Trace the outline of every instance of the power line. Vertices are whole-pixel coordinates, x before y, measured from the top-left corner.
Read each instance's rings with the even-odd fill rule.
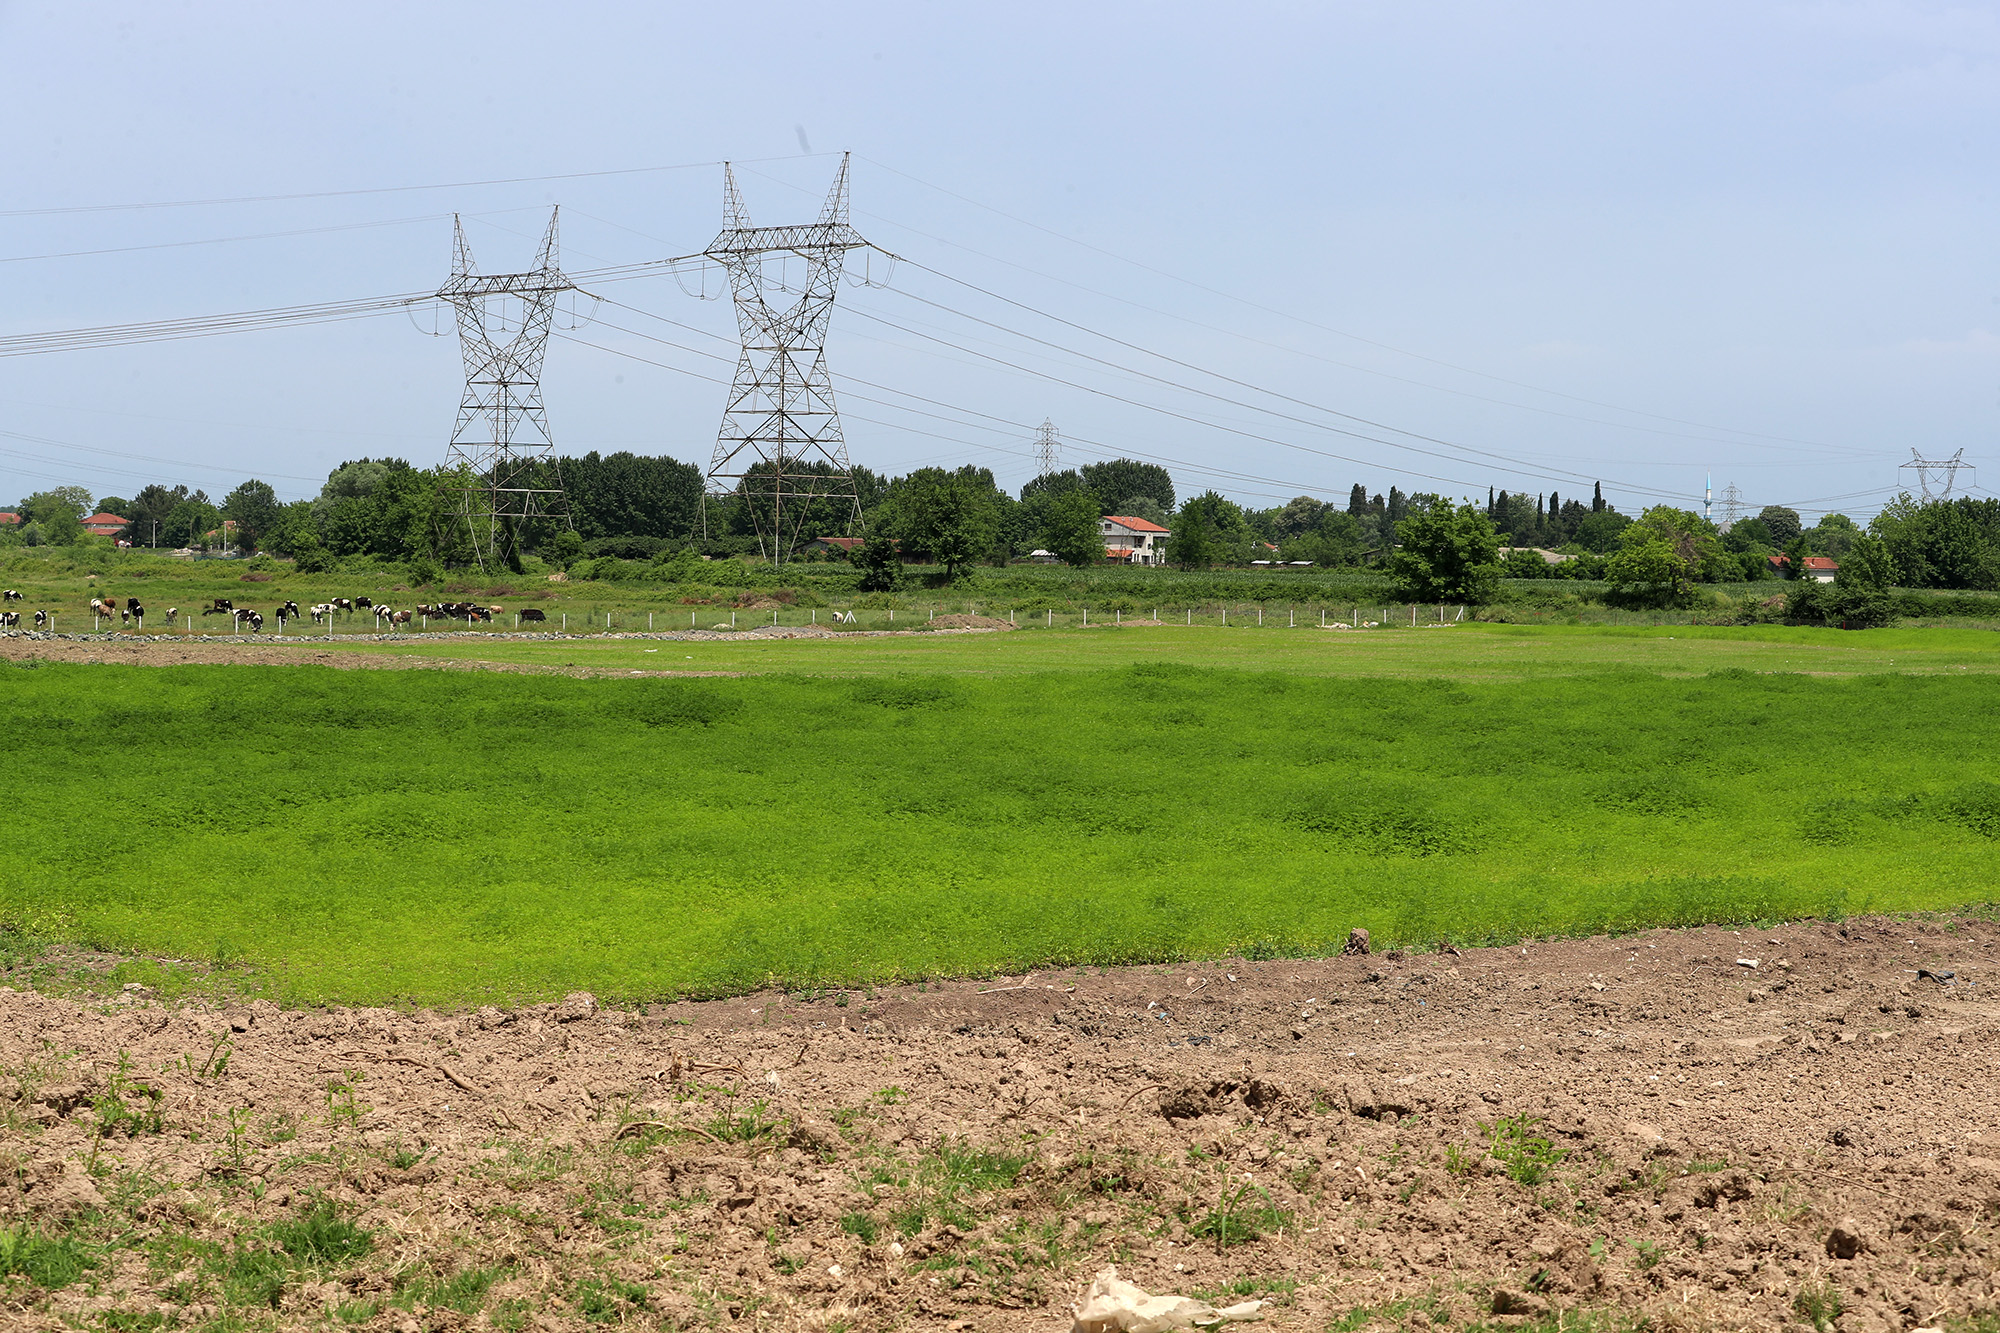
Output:
[[[570,173],[397,186],[196,199],[0,210],[0,218],[51,216],[123,211],[134,211],[311,200],[603,178],[717,167],[721,161],[711,161]],[[829,153],[797,154],[743,160],[747,162],[765,163],[831,155]]]

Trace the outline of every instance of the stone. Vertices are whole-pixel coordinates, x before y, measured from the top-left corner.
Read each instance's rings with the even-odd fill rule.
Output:
[[[1371,953],[1371,938],[1369,930],[1358,928],[1351,930],[1341,953],[1346,956],[1365,956]]]
[[[1856,1221],[1850,1217],[1845,1218],[1830,1231],[1825,1244],[1826,1252],[1830,1257],[1842,1260],[1853,1260],[1863,1248]]]
[[[588,1019],[598,1012],[599,1006],[595,996],[588,992],[579,991],[566,995],[556,1010],[554,1017],[557,1023],[569,1023]]]

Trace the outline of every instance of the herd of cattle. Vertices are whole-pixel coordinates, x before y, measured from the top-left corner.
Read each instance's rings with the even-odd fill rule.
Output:
[[[505,608],[464,602],[419,605],[400,611],[364,597],[338,598],[303,609],[294,601],[287,601],[272,613],[282,634],[286,622],[309,617],[313,623],[331,625],[337,616],[344,619],[366,613],[372,615],[378,627],[402,626],[413,621],[461,619],[468,623],[490,623]],[[144,624],[148,612],[138,598],[128,598],[121,607],[114,597],[92,597],[89,606],[94,622],[116,617],[121,624]],[[236,632],[260,633],[266,619],[258,610],[236,607],[230,599],[218,598],[201,610],[200,616],[228,615]],[[0,630],[20,627],[21,611],[0,610]],[[520,623],[544,623],[547,617],[541,609],[527,608],[517,613]],[[41,630],[50,624],[51,612],[37,609],[33,614],[33,626]],[[9,588],[0,594],[0,603],[9,604],[22,601],[24,594]],[[170,627],[181,614],[179,607],[168,607],[163,622]]]

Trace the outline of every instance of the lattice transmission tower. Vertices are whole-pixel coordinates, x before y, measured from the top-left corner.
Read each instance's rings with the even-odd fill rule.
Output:
[[[741,354],[706,479],[705,498],[721,501],[740,495],[750,511],[762,552],[776,565],[783,565],[815,506],[822,521],[837,519],[853,531],[861,522],[860,505],[826,362],[825,341],[847,251],[870,246],[849,224],[848,159],[845,155],[816,223],[774,227],[753,227],[729,163],[724,164],[725,226],[704,253],[729,274],[741,339]],[[766,297],[774,291],[797,298],[777,308]],[[792,263],[803,265],[795,282],[785,268]]]
[[[1049,418],[1038,428],[1035,444],[1039,477],[1048,477],[1060,470],[1060,452],[1061,444],[1058,432]]]
[[[459,512],[480,569],[517,565],[522,529],[536,518],[553,518],[568,526],[571,517],[558,472],[539,381],[558,296],[576,288],[561,272],[557,255],[559,210],[553,210],[532,271],[492,276],[477,273],[460,221],[455,214],[452,274],[436,296],[454,306],[467,382],[449,447],[448,462],[463,469],[465,481],[459,492]]]
[[[1743,503],[1742,494],[1737,484],[1731,483],[1725,488],[1723,499],[1723,522],[1720,529],[1724,532],[1730,531],[1742,515]]]
[[[1947,460],[1925,460],[1915,448],[1912,448],[1913,461],[1900,465],[1902,469],[1915,469],[1925,500],[1948,500],[1954,488],[1958,470],[1973,468],[1962,460],[1963,448],[1957,451]],[[1934,487],[1932,475],[1942,473],[1942,481]]]

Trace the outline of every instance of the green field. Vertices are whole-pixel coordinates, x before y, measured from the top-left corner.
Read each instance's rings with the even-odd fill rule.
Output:
[[[1414,945],[1689,922],[1959,906],[1992,898],[2000,789],[1988,739],[2000,712],[1994,636],[1964,632],[1570,631],[1484,627],[1395,635],[1149,630],[751,643],[485,644],[486,657],[757,673],[700,679],[261,666],[148,668],[48,664],[0,667],[0,724],[9,740],[0,914],[15,933],[200,961],[236,960],[289,1000],[464,1002],[586,989],[623,1000],[733,991],[774,979],[808,985],[1199,956],[1327,951],[1354,925]]]

